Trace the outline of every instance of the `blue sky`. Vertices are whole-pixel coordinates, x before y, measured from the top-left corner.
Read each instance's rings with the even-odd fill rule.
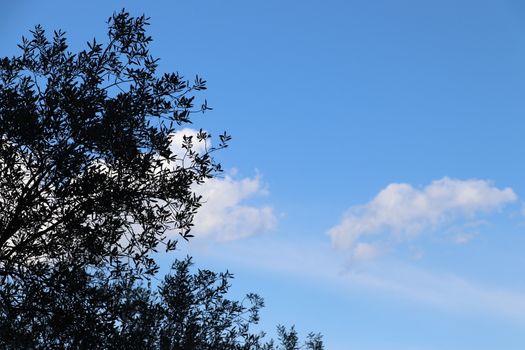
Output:
[[[227,268],[235,273],[233,292],[239,295],[249,291],[259,292],[267,300],[261,327],[270,331],[276,323],[295,324],[303,336],[309,329],[324,333],[328,350],[522,349],[525,343],[525,235],[525,164],[523,154],[525,147],[525,5],[519,1],[448,1],[309,1],[200,1],[129,1],[24,1],[3,3],[0,13],[0,56],[14,54],[21,37],[37,22],[49,29],[65,29],[74,49],[93,37],[104,38],[106,17],[123,7],[138,15],[144,13],[151,17],[152,53],[161,59],[162,71],[178,70],[190,78],[197,73],[208,80],[207,99],[214,110],[195,120],[195,128],[202,127],[215,134],[226,130],[233,135],[231,147],[217,156],[227,173],[199,190],[209,199],[197,221],[198,238],[181,247],[179,257],[191,252],[199,266],[219,270]],[[175,256],[161,256],[166,266]]]

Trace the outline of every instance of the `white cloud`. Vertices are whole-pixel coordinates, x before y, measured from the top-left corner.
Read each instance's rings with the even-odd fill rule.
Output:
[[[184,142],[184,137],[191,137],[192,149],[197,155],[202,155],[211,148],[211,142],[209,138],[204,140],[198,140],[199,131],[189,128],[184,128],[170,135],[170,148],[176,158],[176,162],[172,165],[175,166],[191,167],[193,164],[193,160],[190,156],[187,149],[183,148]]]
[[[435,181],[421,189],[415,188],[405,183],[392,183],[378,193],[374,199],[366,204],[352,207],[344,214],[341,222],[332,228],[328,232],[334,246],[338,248],[349,249],[355,252],[361,239],[366,236],[386,232],[397,237],[409,238],[418,234],[425,229],[431,229],[457,218],[473,219],[476,213],[497,210],[507,203],[515,201],[517,197],[511,188],[498,189],[488,181],[472,179],[468,180],[459,180],[446,177]]]
[[[170,136],[171,146],[171,150],[178,156],[177,158],[183,157],[186,152],[186,150],[182,147],[183,143],[184,136],[188,137],[192,137],[193,150],[200,154],[202,154],[211,147],[211,143],[209,139],[205,140],[207,141],[197,139],[197,135],[199,134],[199,131],[189,128],[186,128],[179,130]]]
[[[277,220],[272,207],[268,206],[251,206],[242,203],[254,197],[264,196],[269,193],[262,183],[259,176],[237,180],[229,176],[223,178],[213,178],[208,180],[202,185],[195,189],[203,198],[204,204],[199,210],[195,218],[195,226],[194,230],[196,237],[204,237],[213,236],[219,240],[231,240],[245,237],[269,230],[275,227]]]
[[[254,198],[268,195],[268,191],[261,181],[259,176],[238,179],[234,178],[235,170],[223,178],[216,177],[206,180],[205,183],[194,187],[195,194],[202,195],[203,205],[199,208],[194,220],[194,227],[192,231],[196,238],[213,237],[219,240],[232,240],[242,238],[273,229],[276,225],[277,219],[271,206],[265,205],[261,206],[247,205],[246,201]],[[192,159],[186,157],[187,150],[182,147],[184,138],[191,136],[193,145],[192,150],[201,155],[212,147],[210,139],[198,140],[198,131],[190,128],[184,128],[170,136],[172,152],[176,155],[178,166],[191,166]]]
[[[352,253],[352,259],[355,261],[361,261],[370,260],[379,256],[381,252],[377,246],[369,243],[364,243],[360,242],[355,245],[355,246]]]

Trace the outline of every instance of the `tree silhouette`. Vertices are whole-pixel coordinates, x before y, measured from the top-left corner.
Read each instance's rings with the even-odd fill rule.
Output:
[[[189,258],[173,263],[172,273],[167,274],[155,293],[150,287],[135,283],[121,276],[118,281],[106,279],[104,275],[87,273],[84,269],[76,270],[64,265],[58,266],[47,275],[48,283],[42,284],[37,278],[17,291],[17,303],[19,307],[16,313],[4,313],[0,320],[0,347],[8,349],[136,349],[205,350],[324,350],[321,335],[310,333],[301,348],[297,332],[293,327],[289,330],[282,326],[277,328],[279,339],[278,346],[273,340],[265,341],[265,333],[253,333],[250,328],[259,321],[259,310],[265,303],[257,294],[248,294],[242,302],[228,299],[227,294],[230,287],[231,273],[217,273],[207,270],[189,271],[193,261]],[[3,302],[2,307],[13,304]]]
[[[75,54],[69,52],[64,32],[55,32],[52,41],[48,41],[42,28],[35,27],[32,40],[23,38],[20,56],[0,60],[0,189],[2,196],[0,203],[0,260],[2,271],[13,271],[12,264],[24,268],[36,264],[65,261],[83,266],[105,263],[122,270],[151,274],[156,271],[156,265],[149,253],[164,242],[166,250],[174,250],[175,242],[166,239],[166,230],[176,230],[185,238],[190,237],[193,216],[200,203],[190,187],[212,176],[220,167],[209,157],[214,148],[201,155],[193,150],[193,142],[204,142],[211,136],[201,131],[196,140],[185,138],[184,154],[174,154],[170,148],[170,139],[176,130],[174,125],[190,122],[190,113],[209,109],[206,102],[194,110],[195,97],[188,94],[205,89],[205,81],[198,77],[191,84],[176,72],[156,76],[157,60],[149,54],[148,45],[152,39],[144,33],[147,20],[144,16],[135,18],[123,11],[109,18],[108,44],[88,43],[88,49]],[[227,135],[221,135],[220,148],[226,147]]]
[[[151,255],[159,249],[175,251],[177,241],[167,235],[175,231],[185,239],[190,239],[194,216],[201,203],[193,188],[222,171],[210,154],[225,147],[230,138],[225,132],[215,148],[207,148],[210,135],[201,130],[196,137],[184,136],[182,150],[173,151],[171,143],[179,126],[191,122],[192,113],[209,111],[206,100],[197,103],[195,93],[206,89],[206,82],[198,76],[191,82],[178,73],[157,74],[158,59],[151,56],[147,47],[152,40],[146,33],[149,18],[131,16],[124,10],[108,18],[107,43],[87,42],[88,48],[77,53],[69,52],[64,32],[55,31],[51,40],[39,25],[31,33],[33,37],[22,39],[20,56],[0,58],[0,344],[3,348],[60,349],[273,349],[273,342],[262,343],[262,334],[251,334],[248,327],[258,321],[258,311],[264,304],[256,294],[248,294],[246,304],[226,299],[231,274],[217,274],[206,270],[190,274],[191,260],[177,261],[171,274],[156,288],[151,280],[160,269]],[[204,152],[197,152],[197,143],[204,144]]]

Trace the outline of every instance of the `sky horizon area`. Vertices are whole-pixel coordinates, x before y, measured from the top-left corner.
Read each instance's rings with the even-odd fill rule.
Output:
[[[190,135],[201,127],[216,136],[225,131],[233,136],[230,147],[215,154],[225,171],[196,190],[207,200],[195,218],[195,237],[186,243],[180,239],[178,252],[157,255],[163,269],[168,269],[174,259],[192,255],[197,267],[234,273],[232,296],[255,292],[266,299],[259,327],[273,336],[276,324],[295,325],[302,339],[310,331],[322,333],[328,350],[522,350],[525,346],[525,117],[525,3],[515,0],[367,1],[363,0],[245,1],[104,1],[78,2],[57,0],[5,2],[0,10],[0,57],[18,54],[17,45],[37,23],[49,31],[64,29],[73,52],[85,47],[88,40],[106,40],[106,19],[123,8],[133,14],[150,16],[151,54],[160,59],[160,72],[177,71],[191,79],[197,74],[207,80],[208,89],[201,94],[213,109],[179,130],[178,136]]]

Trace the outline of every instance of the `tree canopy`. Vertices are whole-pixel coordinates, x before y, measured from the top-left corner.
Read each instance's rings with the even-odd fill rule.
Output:
[[[197,109],[193,93],[206,89],[205,81],[197,76],[192,83],[178,73],[156,74],[158,60],[149,54],[148,45],[152,40],[146,33],[147,17],[131,17],[124,10],[108,19],[108,43],[102,44],[93,39],[86,49],[75,54],[69,52],[64,32],[55,31],[52,40],[47,39],[45,31],[38,25],[32,32],[32,39],[22,39],[20,56],[0,60],[0,239],[0,267],[4,271],[14,264],[25,266],[47,262],[69,261],[80,266],[104,263],[154,274],[156,266],[148,254],[163,242],[167,251],[175,248],[175,242],[166,238],[166,231],[177,231],[185,238],[190,237],[193,216],[200,203],[191,186],[201,183],[220,169],[210,156],[212,149],[201,155],[193,150],[194,142],[204,142],[211,136],[201,131],[194,141],[190,136],[185,139],[183,154],[173,154],[169,140],[179,124],[190,123],[191,113],[209,110],[205,100]],[[224,148],[229,137],[222,134],[218,148]]]
[[[277,329],[282,347],[263,341],[263,334],[252,333],[249,326],[258,322],[258,312],[264,301],[255,294],[248,294],[244,303],[226,299],[231,275],[202,270],[193,275],[190,271],[191,259],[176,261],[170,274],[157,285],[151,283],[160,269],[151,254],[159,249],[176,250],[175,232],[185,239],[192,237],[193,218],[201,203],[193,188],[222,171],[210,154],[227,146],[230,136],[224,133],[215,149],[208,147],[209,134],[201,129],[196,137],[184,136],[182,149],[174,149],[171,144],[178,127],[191,122],[192,114],[209,110],[206,99],[197,102],[197,94],[206,88],[206,81],[197,76],[189,82],[179,72],[158,74],[158,59],[150,55],[148,46],[153,39],[145,33],[149,18],[132,16],[124,10],[108,18],[107,42],[88,41],[86,50],[70,53],[64,31],[55,31],[50,40],[42,27],[36,26],[30,37],[22,39],[20,56],[0,58],[0,344],[3,348],[68,349],[299,349],[296,330]],[[307,349],[322,349],[321,335],[310,334],[305,345]],[[205,152],[197,152],[196,143],[203,143]]]
[[[262,298],[255,294],[248,294],[242,302],[226,298],[230,287],[231,273],[217,273],[207,270],[199,270],[194,273],[190,270],[192,263],[190,258],[173,263],[172,272],[165,277],[156,291],[123,278],[111,281],[101,274],[90,274],[81,269],[77,270],[65,265],[57,266],[50,273],[44,289],[40,280],[33,280],[18,293],[17,312],[6,313],[4,308],[0,320],[0,347],[8,349],[127,349],[214,350],[324,350],[321,334],[310,333],[302,345],[294,328],[287,329],[283,326],[277,327],[278,341],[266,341],[264,332],[253,332],[253,327],[259,320],[259,311],[264,305]],[[4,302],[1,306],[11,305]]]

